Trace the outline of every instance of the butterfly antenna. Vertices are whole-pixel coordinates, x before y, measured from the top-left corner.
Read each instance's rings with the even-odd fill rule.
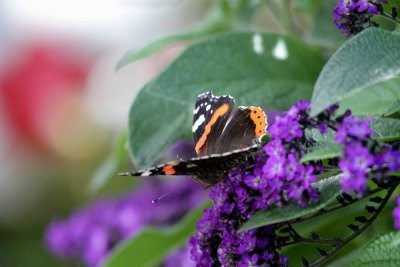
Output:
[[[152,204],[154,204],[161,200],[168,195],[173,192],[175,188],[171,188],[171,189],[157,198],[153,200],[152,199]],[[184,180],[185,183],[186,181],[190,180],[190,177],[186,177]]]
[[[155,204],[156,203],[168,195],[174,191],[174,188],[171,188],[169,191],[163,194],[157,198],[153,200],[152,199],[152,204]]]

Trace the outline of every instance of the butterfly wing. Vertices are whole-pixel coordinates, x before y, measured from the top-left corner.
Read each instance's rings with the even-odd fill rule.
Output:
[[[175,161],[153,167],[135,172],[129,172],[119,173],[120,176],[141,176],[164,175],[191,175],[195,177],[195,179],[207,186],[214,185],[224,178],[232,168],[238,165],[248,158],[253,150],[257,149],[255,146],[224,153],[222,154],[215,154],[193,158],[187,161]]]
[[[220,135],[214,148],[211,152],[214,153],[222,153],[253,146],[260,142],[261,138],[266,134],[266,130],[268,126],[267,117],[261,108],[252,106],[246,107],[242,106],[234,110],[225,127]]]
[[[198,96],[193,113],[193,125],[192,130],[194,139],[195,149],[199,157],[211,154],[231,114],[234,104],[234,99],[230,96],[226,95],[222,96],[215,96],[209,91]]]

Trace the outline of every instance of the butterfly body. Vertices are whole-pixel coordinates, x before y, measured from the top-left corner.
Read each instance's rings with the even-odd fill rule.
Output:
[[[210,186],[217,183],[227,175],[232,168],[249,159],[257,148],[261,138],[265,135],[268,124],[266,115],[260,107],[251,106],[247,107],[241,106],[234,110],[234,99],[230,96],[215,96],[210,92],[206,92],[198,95],[193,114],[193,125],[192,129],[194,140],[195,149],[198,157],[190,159],[186,161],[174,161],[154,167],[139,171],[134,173],[128,172],[119,174],[125,176],[179,175],[191,175],[206,186]]]

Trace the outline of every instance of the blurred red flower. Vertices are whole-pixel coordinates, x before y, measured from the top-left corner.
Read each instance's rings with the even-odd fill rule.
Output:
[[[8,126],[15,137],[18,144],[31,145],[35,148],[46,149],[48,145],[48,125],[64,99],[68,98],[71,94],[75,94],[82,90],[89,70],[90,62],[87,56],[83,57],[76,47],[54,42],[40,41],[31,43],[19,47],[8,47],[6,53],[8,59],[3,66],[0,82],[0,94],[2,101],[2,106]]]

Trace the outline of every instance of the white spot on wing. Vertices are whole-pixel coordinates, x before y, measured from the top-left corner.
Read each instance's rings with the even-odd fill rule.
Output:
[[[275,46],[272,51],[272,54],[276,59],[281,60],[286,60],[288,57],[288,51],[285,43],[284,40],[280,39],[279,38]]]
[[[142,173],[141,176],[150,176],[151,175],[151,171],[149,170],[147,171]]]
[[[262,37],[259,33],[255,33],[257,34],[254,34],[252,39],[253,49],[257,54],[262,54],[264,51],[263,41]]]
[[[192,111],[194,112],[192,113],[197,114],[200,108],[200,106],[197,107],[197,108]]]
[[[196,121],[193,125],[192,130],[192,132],[196,132],[199,126],[205,122],[205,116],[202,114]]]
[[[209,103],[206,107],[206,111],[208,111],[211,107],[211,105]]]

